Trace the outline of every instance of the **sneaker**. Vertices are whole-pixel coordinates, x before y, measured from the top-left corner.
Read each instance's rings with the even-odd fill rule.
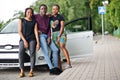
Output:
[[[65,69],[72,68],[72,66],[71,65],[67,65],[65,68]]]
[[[62,70],[57,67],[55,67],[54,70],[54,74],[57,75],[58,75],[62,73]]]
[[[50,75],[53,75],[54,73],[54,68],[50,69]]]
[[[60,75],[58,74],[62,73],[62,69],[61,71],[60,69],[56,67],[51,69],[50,70],[50,75]]]

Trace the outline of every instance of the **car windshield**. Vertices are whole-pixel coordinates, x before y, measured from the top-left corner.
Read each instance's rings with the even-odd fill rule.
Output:
[[[0,33],[17,33],[18,31],[18,19],[12,21],[2,29]]]

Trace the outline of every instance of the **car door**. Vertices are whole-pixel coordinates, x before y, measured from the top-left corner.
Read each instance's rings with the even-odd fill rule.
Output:
[[[75,21],[70,23],[68,23],[70,24],[64,27],[67,28],[68,26],[68,29],[66,29],[67,35],[67,40],[66,47],[69,53],[70,58],[77,57],[85,56],[90,55],[92,55],[93,51],[93,32],[92,30],[88,30],[92,28],[88,28],[88,22],[89,22],[87,18],[81,20],[80,18],[79,22],[77,19],[77,24]],[[61,54],[63,59],[64,58],[65,58],[63,54]],[[83,23],[84,22],[86,23]],[[69,28],[70,27],[72,28]]]

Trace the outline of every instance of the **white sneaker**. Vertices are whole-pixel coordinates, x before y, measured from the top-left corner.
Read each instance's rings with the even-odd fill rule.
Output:
[[[67,65],[65,68],[65,69],[72,68],[72,66],[71,65]]]

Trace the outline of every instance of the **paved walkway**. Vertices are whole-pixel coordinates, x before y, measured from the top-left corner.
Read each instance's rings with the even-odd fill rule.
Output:
[[[72,59],[72,66],[74,67],[66,70],[60,75],[54,78],[54,80],[120,80],[120,39],[110,36],[105,36],[102,40],[100,36],[94,38],[94,51],[92,56],[80,58]]]
[[[43,68],[37,69],[35,72],[35,77],[31,78],[25,77],[21,79],[22,78],[18,78],[19,69],[14,69],[16,70],[10,69],[0,70],[0,80],[120,80],[120,39],[110,36],[105,36],[104,39],[101,39],[101,36],[96,36],[98,37],[94,37],[94,41],[93,43],[94,47],[94,51],[92,56],[83,57],[72,59],[71,58],[72,65],[73,67],[69,69],[66,70],[65,69],[63,73],[57,76],[55,75],[49,75],[49,71]],[[64,68],[64,67],[66,63],[63,63],[63,70]],[[26,73],[27,75],[28,71],[28,69]]]

